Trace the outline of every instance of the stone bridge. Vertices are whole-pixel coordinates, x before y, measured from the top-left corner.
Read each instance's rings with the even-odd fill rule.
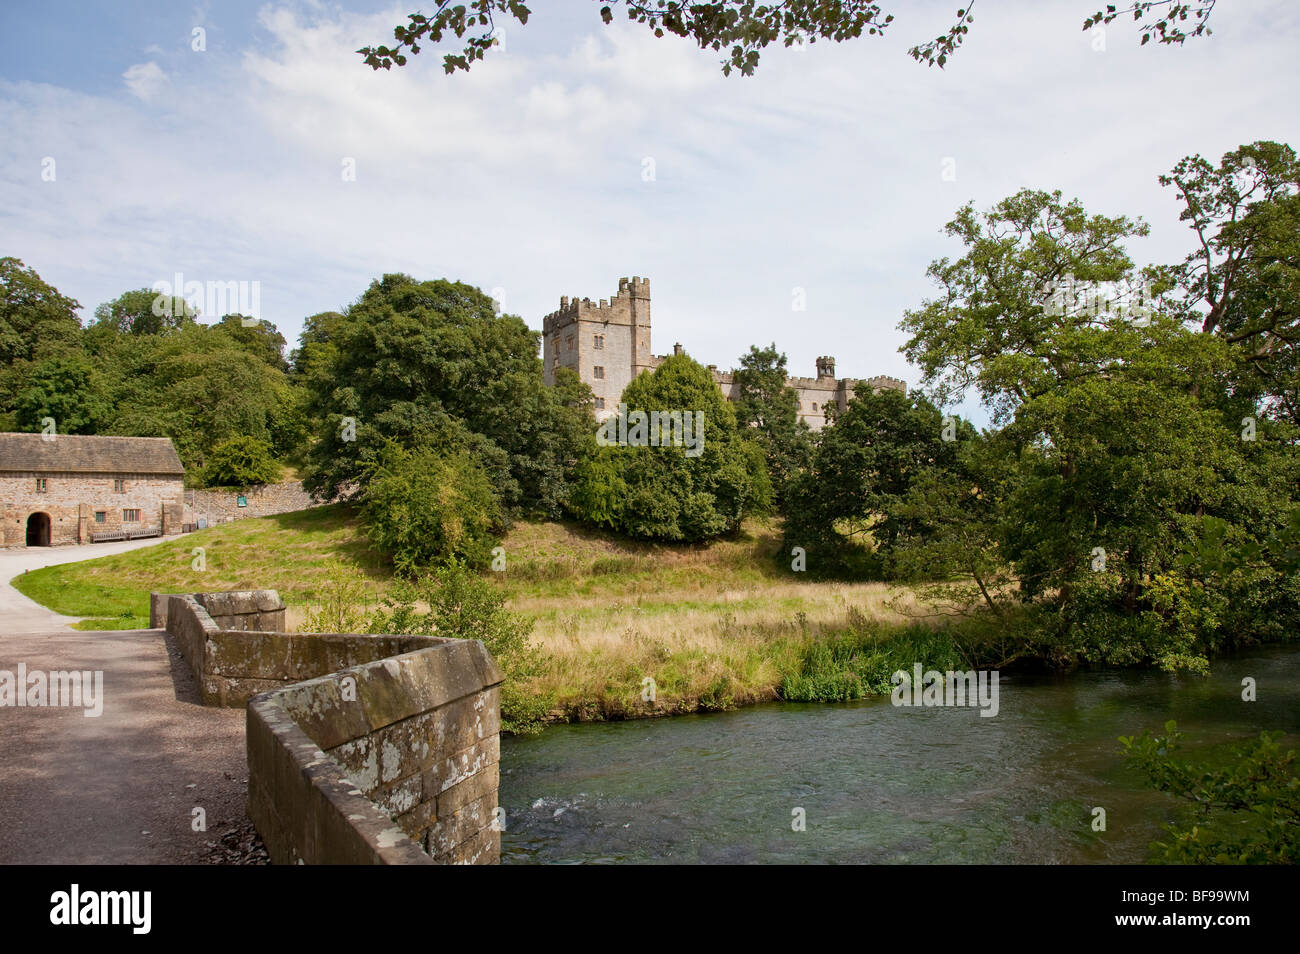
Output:
[[[480,641],[438,637],[367,634],[296,634],[284,632],[285,606],[273,590],[152,596],[151,626],[170,632],[193,674],[205,706],[247,707],[248,812],[275,863],[369,864],[496,863],[500,850],[497,796],[499,772],[499,686],[502,674]]]

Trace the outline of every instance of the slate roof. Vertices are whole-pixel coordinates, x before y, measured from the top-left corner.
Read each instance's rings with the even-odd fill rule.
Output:
[[[170,438],[74,435],[56,435],[53,440],[46,440],[42,434],[22,433],[0,433],[0,472],[123,473],[160,475],[182,477],[185,470]]]

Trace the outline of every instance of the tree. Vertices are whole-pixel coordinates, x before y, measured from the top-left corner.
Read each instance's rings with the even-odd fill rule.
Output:
[[[100,342],[97,361],[107,379],[113,410],[103,432],[171,437],[189,473],[201,475],[212,447],[227,439],[242,435],[268,443],[275,457],[292,458],[305,439],[306,425],[300,398],[283,371],[251,356],[249,350],[219,326],[189,324],[164,334],[137,336],[119,333]]]
[[[1159,177],[1162,185],[1175,187],[1184,206],[1180,219],[1188,223],[1197,241],[1182,263],[1151,270],[1165,308],[1205,334],[1216,335],[1232,345],[1239,364],[1232,374],[1232,391],[1237,398],[1236,409],[1252,412],[1255,402],[1262,402],[1266,413],[1277,411],[1300,427],[1300,163],[1289,145],[1259,140],[1226,153],[1216,167],[1198,155],[1183,158],[1169,174]]]
[[[928,472],[946,472],[955,469],[959,447],[974,437],[974,429],[968,422],[946,417],[922,395],[883,390],[858,393],[834,423],[823,430],[809,469],[795,480],[787,506],[786,539],[788,546],[801,546],[822,565],[841,563],[846,546],[857,540],[869,541],[881,570],[889,572],[887,566],[901,537],[929,537],[929,517],[917,508],[903,510],[918,479]],[[945,568],[937,566],[931,569],[942,577]]]
[[[78,302],[62,294],[42,280],[39,275],[15,257],[0,258],[0,365],[10,365],[18,361],[29,361],[77,349],[81,327],[75,312],[81,307]]]
[[[147,287],[125,292],[113,301],[103,303],[96,307],[94,313],[97,325],[111,328],[120,334],[139,335],[161,334],[193,323],[199,312],[181,296],[167,296]]]
[[[797,392],[787,384],[786,355],[777,351],[774,343],[763,349],[754,346],[743,356],[733,378],[736,389],[734,407],[738,426],[762,448],[768,473],[778,501],[784,502],[789,481],[808,465],[813,450],[809,427],[799,418],[799,400]]]
[[[1111,662],[1159,661],[1168,667],[1203,666],[1205,654],[1268,627],[1270,616],[1296,619],[1295,586],[1276,567],[1249,581],[1264,599],[1240,600],[1243,578],[1187,571],[1182,558],[1197,550],[1211,520],[1222,521],[1230,546],[1257,546],[1285,522],[1294,497],[1295,459],[1288,440],[1262,421],[1260,440],[1243,438],[1231,377],[1238,362],[1235,342],[1187,323],[1185,313],[1144,300],[1123,240],[1147,232],[1141,221],[1087,215],[1077,201],[1064,203],[1058,194],[1023,190],[980,217],[967,205],[947,229],[967,247],[961,259],[934,261],[928,273],[942,288],[938,296],[906,314],[901,326],[912,334],[905,348],[938,400],[948,400],[973,385],[1001,423],[1002,469],[985,478],[1002,488],[993,531],[1003,554],[1014,568],[1023,598],[1055,607],[1066,652]]]
[[[636,377],[624,390],[618,412],[601,424],[596,447],[588,451],[577,470],[571,508],[578,517],[632,537],[675,542],[699,542],[737,530],[747,514],[765,512],[771,505],[771,491],[760,449],[739,435],[733,411],[707,369],[685,355],[673,355],[653,371]]]
[[[91,361],[83,356],[74,354],[69,356],[49,358],[34,365],[26,378],[27,386],[17,399],[17,423],[25,430],[40,431],[46,418],[52,418],[59,432],[73,434],[95,434],[111,415],[111,408],[106,397],[104,383]]]
[[[841,41],[884,34],[895,18],[870,0],[796,0],[767,4],[753,0],[718,0],[694,3],[677,0],[622,0],[627,19],[648,28],[657,38],[669,34],[694,40],[701,50],[725,51],[721,69],[726,76],[734,70],[752,76],[762,50],[775,43],[787,47],[824,40]],[[395,46],[367,46],[357,51],[374,70],[406,65],[408,55],[419,54],[422,42],[439,42],[449,35],[465,41],[461,52],[444,54],[444,72],[466,71],[496,43],[497,19],[512,19],[526,26],[532,12],[522,0],[437,0],[434,15],[409,14],[408,23],[394,28]],[[1182,44],[1187,37],[1211,33],[1207,23],[1217,0],[1140,0],[1121,10],[1112,4],[1083,21],[1085,30],[1130,14],[1142,33],[1143,46],[1153,38],[1164,44]],[[915,60],[942,68],[970,30],[974,0],[969,0],[945,34],[908,50]],[[599,16],[606,25],[612,23],[620,0],[600,0]],[[1191,33],[1181,28],[1191,17]]]
[[[314,326],[299,353],[310,414],[319,435],[309,454],[308,487],[331,497],[341,491],[364,492],[360,480],[390,441],[412,448],[428,444],[465,450],[486,468],[504,506],[510,513],[556,513],[567,494],[568,474],[589,437],[590,403],[586,388],[573,381],[560,390],[543,386],[538,334],[515,315],[498,315],[491,298],[474,287],[444,280],[419,282],[406,275],[388,275],[373,283],[342,319]]]
[[[289,365],[284,355],[286,340],[278,331],[274,324],[264,319],[255,319],[237,314],[224,315],[215,326],[227,335],[238,345],[270,366],[288,372]]]
[[[281,467],[273,460],[269,443],[247,436],[241,435],[224,440],[211,449],[203,473],[204,485],[210,487],[237,487],[242,488],[272,483],[281,478]]]

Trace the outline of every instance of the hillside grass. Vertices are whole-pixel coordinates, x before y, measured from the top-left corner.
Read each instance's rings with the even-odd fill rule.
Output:
[[[506,571],[492,576],[505,592],[509,608],[534,619],[533,640],[547,653],[548,663],[529,688],[554,700],[554,719],[603,719],[725,708],[781,698],[854,698],[881,689],[881,672],[892,672],[895,649],[908,667],[935,634],[911,618],[920,611],[910,591],[880,583],[816,582],[787,571],[788,561],[779,560],[780,523],[750,520],[736,537],[698,546],[635,543],[572,522],[519,522],[504,539]],[[92,617],[78,625],[84,629],[148,627],[148,593],[275,588],[289,606],[290,629],[319,603],[334,558],[363,571],[374,603],[386,593],[392,573],[368,544],[353,507],[334,505],[291,514],[236,521],[128,553],[35,571],[14,581],[20,591],[60,613]],[[204,569],[193,568],[198,547],[203,548]],[[655,700],[647,702],[648,679],[653,679]]]

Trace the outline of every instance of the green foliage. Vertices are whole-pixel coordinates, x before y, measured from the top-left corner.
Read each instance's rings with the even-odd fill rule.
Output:
[[[734,373],[735,394],[734,407],[737,424],[745,435],[752,438],[762,451],[766,470],[773,487],[773,494],[779,504],[784,502],[790,482],[809,466],[813,447],[809,427],[799,418],[799,401],[797,392],[787,384],[786,355],[777,351],[774,343],[763,350],[752,345]]]
[[[1235,226],[1251,218],[1260,223],[1250,242],[1281,236],[1261,224],[1284,221],[1295,190],[1283,180],[1294,170],[1293,154],[1272,144],[1257,144],[1229,156],[1218,173],[1199,161],[1185,160],[1172,177],[1189,197],[1188,219],[1210,240],[1181,267],[1149,270],[1155,294],[1144,294],[1123,243],[1148,231],[1142,222],[1087,214],[1077,201],[1065,203],[1059,194],[1024,190],[979,216],[967,205],[947,229],[966,246],[962,258],[936,260],[929,271],[942,293],[904,317],[908,356],[922,368],[929,391],[946,402],[974,386],[1002,426],[962,455],[961,476],[947,484],[931,479],[912,514],[923,523],[913,552],[930,557],[945,536],[980,559],[950,563],[972,581],[967,593],[994,614],[1003,612],[1016,584],[1019,599],[1052,608],[1057,622],[1051,650],[1061,662],[1080,659],[1204,670],[1210,654],[1275,631],[1271,617],[1291,622],[1297,615],[1295,589],[1285,575],[1288,515],[1296,505],[1295,427],[1286,417],[1286,370],[1296,357],[1287,337],[1284,261],[1269,271],[1270,293],[1251,300],[1279,309],[1264,321],[1239,316],[1250,270],[1226,260],[1249,245]],[[1231,567],[1208,557],[1211,551],[1239,553]],[[1257,372],[1263,359],[1273,363],[1266,388]]]
[[[401,574],[417,575],[422,568],[453,559],[463,560],[475,567],[487,566],[496,534],[503,529],[498,501],[487,472],[465,452],[443,453],[428,447],[411,451],[394,442],[385,449],[366,478],[367,489],[361,513],[369,537],[376,548],[389,555]]]
[[[625,390],[620,405],[626,405],[626,435],[619,435],[618,416],[604,421],[599,432],[606,446],[591,447],[577,467],[570,509],[580,519],[637,538],[667,541],[698,542],[735,531],[746,514],[763,512],[771,507],[771,489],[759,451],[739,436],[733,411],[707,370],[684,354],[670,357],[651,373],[639,375]],[[661,414],[679,414],[684,426],[675,439],[665,423],[659,435],[649,433]],[[692,431],[684,429],[685,412],[692,413]]]
[[[107,330],[114,333],[134,336],[162,334],[194,323],[199,312],[182,297],[162,295],[148,287],[125,292],[116,299],[98,305],[94,313],[96,321],[91,331]]]
[[[537,337],[518,317],[497,314],[492,299],[477,289],[448,281],[417,282],[406,275],[388,275],[373,284],[344,315],[316,316],[294,361],[309,396],[306,409],[318,434],[308,456],[307,487],[331,497],[350,488],[365,493],[364,478],[390,442],[414,449],[429,444],[465,451],[487,471],[506,514],[557,514],[569,491],[568,474],[590,436],[590,391],[576,381],[562,376],[555,389],[544,386]]]
[[[224,333],[238,346],[271,367],[287,371],[288,364],[284,356],[286,342],[274,324],[264,319],[255,319],[236,314],[224,315],[213,328]]]
[[[307,612],[299,628],[299,632],[335,634],[382,632],[373,628],[374,617],[370,610],[373,595],[365,576],[353,566],[336,559],[326,561],[326,576],[315,594],[320,604]]]
[[[101,376],[90,360],[80,355],[48,358],[31,366],[26,376],[26,387],[18,396],[16,404],[16,421],[22,429],[35,432],[42,429],[44,417],[53,418],[59,433],[80,434],[95,434],[111,416],[112,412]]]
[[[273,460],[269,443],[243,435],[230,438],[216,445],[212,450],[203,471],[203,485],[209,487],[235,487],[244,488],[278,481],[282,468]]]
[[[456,560],[413,579],[398,580],[371,621],[372,632],[442,636],[480,640],[506,675],[501,688],[501,717],[503,731],[524,734],[539,732],[554,701],[543,694],[529,693],[527,681],[541,672],[546,664],[546,655],[529,640],[533,623],[527,617],[504,610],[505,596],[492,582],[470,572],[462,561]],[[428,606],[427,612],[417,608],[422,605]]]
[[[869,544],[875,554],[877,571],[891,576],[941,578],[950,574],[955,562],[973,554],[962,544],[940,561],[940,550],[931,547],[923,559],[916,555],[906,564],[896,564],[902,544],[916,545],[922,541],[950,544],[959,542],[955,530],[959,512],[972,510],[977,501],[974,476],[961,463],[964,448],[976,437],[969,422],[945,416],[922,395],[886,390],[875,393],[863,390],[833,424],[823,430],[809,469],[794,480],[787,505],[786,548],[802,545],[809,554],[811,569],[818,573],[852,566],[852,548]],[[925,572],[917,572],[917,564],[924,564]],[[945,533],[938,533],[941,520]]]
[[[967,668],[964,658],[950,633],[924,625],[914,625],[900,631],[897,627],[861,623],[845,633],[809,640],[798,655],[792,670],[784,674],[779,691],[783,700],[807,702],[840,702],[887,694],[892,691],[891,675],[900,670],[910,673],[919,660],[925,669],[960,670]]]
[[[306,431],[301,404],[283,371],[261,360],[250,360],[249,348],[231,336],[228,327],[189,324],[159,335],[128,336],[119,334],[101,343],[98,364],[112,371],[111,391],[116,412],[106,426],[108,433],[171,437],[189,472],[201,475],[211,448],[232,437],[245,436],[269,443],[276,457],[290,457],[299,447]]]
[[[1213,767],[1190,763],[1174,755],[1182,738],[1174,721],[1165,723],[1166,736],[1153,736],[1147,731],[1136,737],[1120,737],[1126,759],[1143,773],[1152,787],[1192,801],[1200,808],[1204,820],[1187,829],[1172,825],[1166,826],[1172,840],[1152,844],[1153,855],[1167,864],[1294,864],[1300,861],[1300,780],[1295,773],[1295,751],[1283,752],[1278,742],[1285,734],[1263,732],[1253,746],[1238,753],[1228,767]]]
[[[34,364],[50,358],[70,355],[76,351],[81,328],[76,312],[80,305],[76,301],[61,294],[15,257],[2,257],[0,261],[0,409],[12,414],[17,397],[30,385],[28,377]]]
[[[762,50],[775,43],[783,47],[815,43],[819,39],[841,42],[863,36],[882,35],[895,19],[873,0],[842,0],[834,3],[806,2],[763,3],[758,0],[716,0],[706,3],[683,3],[678,0],[628,0],[622,5],[629,21],[642,25],[658,38],[670,34],[691,40],[702,50],[725,51],[722,74],[753,75]],[[395,45],[366,46],[357,51],[374,71],[407,64],[408,55],[419,54],[422,43],[438,43],[448,36],[464,42],[460,51],[443,54],[444,72],[467,71],[495,44],[496,20],[512,18],[522,26],[528,23],[532,10],[520,0],[439,0],[432,16],[417,12],[394,28]],[[1217,0],[1141,0],[1122,10],[1113,5],[1084,20],[1084,30],[1131,13],[1142,35],[1141,46],[1154,39],[1163,44],[1181,44],[1188,38],[1211,33],[1207,22]],[[970,30],[974,0],[969,1],[946,32],[935,39],[913,46],[908,53],[919,62],[943,68]],[[621,0],[598,0],[602,23],[611,24]],[[1190,17],[1194,20],[1189,33],[1180,26]]]

